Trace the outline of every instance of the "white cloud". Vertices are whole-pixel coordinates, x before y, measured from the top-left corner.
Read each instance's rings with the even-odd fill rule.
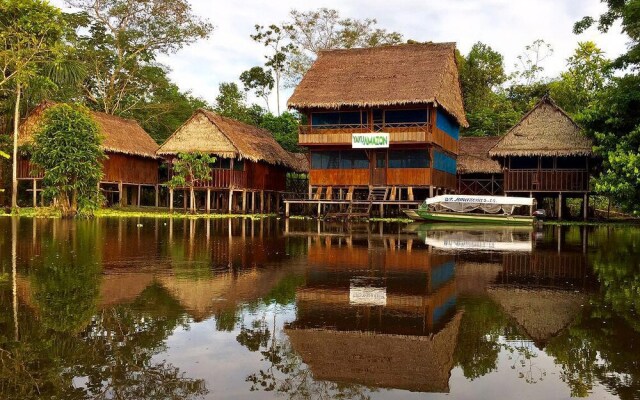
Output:
[[[253,66],[263,63],[265,48],[250,39],[255,24],[267,25],[285,20],[290,9],[305,10],[326,7],[338,9],[343,16],[357,18],[376,18],[380,27],[400,32],[407,39],[456,42],[461,52],[466,53],[476,41],[480,41],[489,45],[504,55],[507,69],[511,70],[524,46],[540,38],[551,44],[555,50],[553,56],[545,61],[546,74],[553,77],[563,70],[566,58],[571,55],[578,41],[593,40],[612,58],[626,50],[626,39],[621,33],[618,25],[607,34],[602,34],[593,28],[578,37],[572,33],[573,23],[586,15],[597,16],[606,9],[599,0],[539,0],[535,1],[515,0],[452,0],[444,1],[422,0],[327,0],[311,1],[289,0],[254,0],[238,1],[216,0],[190,0],[195,13],[209,19],[216,27],[210,39],[193,44],[177,53],[159,59],[172,69],[171,76],[182,88],[213,102],[220,82],[236,81],[241,72]],[[285,91],[280,102],[284,105],[291,91]]]

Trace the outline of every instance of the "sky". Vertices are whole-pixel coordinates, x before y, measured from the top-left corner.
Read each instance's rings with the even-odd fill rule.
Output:
[[[182,89],[213,103],[218,93],[218,85],[222,82],[238,81],[239,74],[248,69],[264,63],[265,48],[251,39],[255,24],[268,25],[285,21],[291,8],[303,11],[325,7],[337,9],[343,17],[376,19],[380,28],[400,32],[405,38],[419,41],[456,42],[461,53],[466,54],[475,42],[481,41],[504,55],[507,72],[513,71],[518,55],[524,51],[525,46],[537,39],[543,39],[553,47],[554,53],[542,63],[547,77],[557,76],[564,68],[566,61],[580,41],[592,40],[612,59],[626,50],[627,38],[621,34],[619,25],[615,26],[605,35],[592,28],[579,36],[572,33],[573,23],[585,16],[598,16],[607,8],[598,0],[361,0],[234,0],[190,0],[195,14],[208,19],[215,28],[210,38],[195,43],[175,54],[159,57],[159,61],[171,68],[170,77]],[[283,110],[292,90],[288,89],[281,93],[281,106]],[[249,97],[250,101],[263,105],[263,101]],[[63,5],[63,0],[53,0],[54,4]],[[275,96],[272,95],[272,108],[275,109]]]

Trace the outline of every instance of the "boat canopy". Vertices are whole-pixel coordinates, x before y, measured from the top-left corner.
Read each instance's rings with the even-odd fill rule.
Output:
[[[464,213],[476,210],[481,210],[488,213],[497,213],[502,211],[506,214],[512,214],[515,208],[521,206],[534,206],[535,198],[498,196],[451,195],[440,195],[425,200],[422,206],[428,208],[430,207],[436,210],[443,209]]]

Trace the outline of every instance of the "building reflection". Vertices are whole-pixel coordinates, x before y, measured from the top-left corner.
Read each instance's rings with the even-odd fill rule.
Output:
[[[310,369],[315,379],[376,387],[401,389],[424,392],[448,392],[450,372],[454,364],[453,357],[462,315],[456,304],[455,259],[453,255],[434,253],[412,235],[375,230],[366,232],[338,233],[321,233],[289,232],[293,236],[306,236],[308,247],[305,285],[296,290],[297,315],[295,320],[285,326],[285,331],[293,347]]]

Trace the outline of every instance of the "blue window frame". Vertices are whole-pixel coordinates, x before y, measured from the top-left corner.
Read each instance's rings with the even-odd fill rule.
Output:
[[[427,150],[389,150],[389,157],[388,168],[429,168],[429,155]]]
[[[433,165],[434,169],[449,173],[455,175],[457,171],[456,170],[456,159],[452,157],[445,153],[436,150],[433,154]]]
[[[441,108],[437,108],[436,127],[443,131],[448,135],[457,140],[459,139],[459,133],[460,129],[459,125],[455,119],[450,116]]]

